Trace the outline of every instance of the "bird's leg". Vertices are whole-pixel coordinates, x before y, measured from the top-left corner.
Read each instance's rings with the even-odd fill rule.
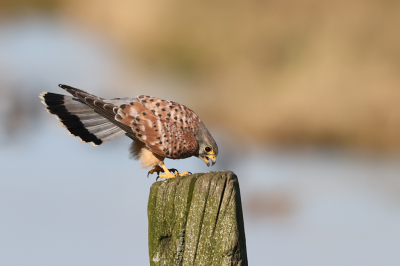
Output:
[[[177,170],[175,169],[168,169],[162,161],[160,164],[160,165],[165,173],[166,174],[159,175],[158,178],[168,178],[166,179],[173,178],[179,176],[179,174]],[[173,172],[174,172],[174,174],[170,173]]]
[[[178,176],[182,176],[186,175],[191,174],[190,172],[186,172],[179,174],[179,173],[176,169],[172,168],[173,169],[168,169],[163,162],[159,163],[163,170],[166,174],[159,175],[158,178],[168,178],[166,179],[173,178]],[[173,172],[174,172],[174,174],[170,173]]]
[[[166,175],[161,175],[160,177],[160,172],[165,172],[163,168],[162,168],[158,165],[157,164],[154,168],[149,171],[147,177],[151,174],[156,173],[157,173],[158,176],[157,179],[166,177]],[[172,176],[166,178],[172,178],[179,175],[179,173],[177,169],[173,168],[169,169],[167,169],[169,174]],[[166,170],[166,167],[165,168]],[[173,173],[175,174],[172,174]]]

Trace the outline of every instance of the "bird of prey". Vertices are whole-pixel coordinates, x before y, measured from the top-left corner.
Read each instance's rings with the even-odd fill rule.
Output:
[[[189,172],[180,173],[175,169],[168,169],[164,163],[164,158],[177,159],[182,159],[194,156],[203,159],[208,166],[215,164],[218,153],[218,146],[209,131],[199,117],[190,109],[182,104],[149,96],[141,95],[134,98],[116,98],[107,100],[69,86],[60,84],[59,86],[73,96],[69,96],[46,92],[41,93],[40,97],[48,112],[55,115],[61,125],[67,129],[69,135],[78,137],[81,142],[90,143],[95,146],[125,135],[133,140],[130,151],[134,158],[139,160],[143,168],[152,168],[148,174],[157,173],[159,178],[172,178],[189,174]]]

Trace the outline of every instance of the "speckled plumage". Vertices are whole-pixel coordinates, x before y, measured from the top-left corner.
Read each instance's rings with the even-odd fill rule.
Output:
[[[174,102],[148,96],[141,95],[137,97],[138,102],[131,102],[126,105],[120,105],[118,110],[116,120],[130,126],[138,139],[144,142],[149,148],[153,152],[164,157],[175,159],[182,159],[192,156],[198,147],[198,143],[194,137],[202,123],[196,114],[191,110],[185,106]]]
[[[209,158],[214,164],[218,152],[218,148],[214,140],[201,120],[192,110],[181,104],[175,102],[144,95],[133,98],[118,98],[107,100],[90,94],[84,91],[64,85],[59,85],[74,97],[45,92],[40,95],[49,113],[56,115],[62,126],[67,128],[69,134],[78,137],[83,142],[89,142],[96,146],[125,134],[135,141],[131,149],[132,156],[140,160],[144,167],[153,167],[157,165],[163,165],[163,158],[182,159],[194,156],[201,157],[209,166]],[[204,151],[205,147],[212,149],[212,153]],[[144,150],[150,150],[150,154]],[[149,158],[153,156],[152,160],[144,158]]]

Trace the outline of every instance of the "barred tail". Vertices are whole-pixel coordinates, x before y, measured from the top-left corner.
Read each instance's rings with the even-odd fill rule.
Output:
[[[81,142],[90,143],[94,146],[97,146],[121,136],[126,132],[96,112],[80,99],[75,97],[69,96],[46,92],[42,92],[39,96],[42,100],[42,103],[47,106],[47,110],[50,114],[54,114],[59,121],[61,125],[67,129],[69,135],[78,137]]]

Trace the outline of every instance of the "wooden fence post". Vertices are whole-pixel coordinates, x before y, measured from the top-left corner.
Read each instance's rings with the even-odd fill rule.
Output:
[[[197,174],[156,182],[151,187],[148,205],[149,237],[149,254],[151,266],[166,265],[190,266],[199,265],[233,265],[248,266],[243,218],[239,186],[237,178],[233,172],[222,171]]]

